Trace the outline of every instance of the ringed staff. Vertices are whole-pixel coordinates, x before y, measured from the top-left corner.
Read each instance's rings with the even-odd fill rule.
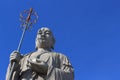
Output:
[[[33,8],[28,9],[30,10],[24,10],[20,15],[20,20],[22,23],[21,28],[22,26],[23,30],[21,38],[16,52],[20,52],[21,47],[25,34],[26,31],[31,28],[33,24],[35,24],[38,18],[37,13],[33,11]],[[8,80],[11,80],[14,70],[14,69],[16,62],[17,61],[12,61],[12,63],[10,73],[8,77]]]

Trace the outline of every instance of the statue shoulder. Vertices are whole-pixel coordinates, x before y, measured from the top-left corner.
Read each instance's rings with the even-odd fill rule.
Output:
[[[30,52],[25,54],[22,54],[22,57],[25,57],[30,55],[35,52],[34,50],[34,52]]]
[[[54,55],[61,57],[67,58],[67,56],[65,54],[57,52],[49,52],[52,53]]]

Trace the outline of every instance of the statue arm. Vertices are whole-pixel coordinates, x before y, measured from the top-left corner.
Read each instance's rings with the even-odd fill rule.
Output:
[[[59,65],[60,63],[60,68],[55,67],[53,66],[49,66],[48,71],[47,77],[48,75],[49,79],[50,80],[74,80],[74,71],[72,66],[69,61],[67,57],[63,55],[60,55],[59,59],[60,59]],[[52,77],[51,78],[51,76],[52,76]],[[54,76],[54,77],[53,78],[53,76]]]
[[[19,65],[20,61],[21,57],[22,59],[22,55],[20,55],[20,53],[16,51],[13,51],[10,56],[10,65],[9,63],[6,75],[6,80],[8,80],[10,73],[12,65],[12,64],[15,60],[16,63],[13,70],[12,80],[18,80],[18,78],[20,70],[20,63]]]
[[[20,71],[18,66],[15,71],[14,69],[14,71],[12,76],[12,80],[18,80],[19,77],[19,73]],[[10,63],[7,70],[6,76],[6,80],[8,80],[8,78],[10,74],[11,67],[11,63]]]
[[[8,80],[8,77],[10,72],[11,64],[9,64],[8,67],[6,75],[6,80]]]
[[[31,63],[27,65],[34,71],[40,74],[46,74],[47,72],[48,67],[47,63],[38,59],[36,59],[36,61],[29,59],[28,62]]]

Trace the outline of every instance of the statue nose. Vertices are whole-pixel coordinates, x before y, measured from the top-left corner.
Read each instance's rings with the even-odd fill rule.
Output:
[[[45,34],[43,33],[40,35],[43,37],[45,37]]]

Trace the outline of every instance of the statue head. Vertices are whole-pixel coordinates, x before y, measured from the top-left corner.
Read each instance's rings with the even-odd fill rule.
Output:
[[[50,29],[46,27],[43,27],[39,29],[37,35],[36,40],[35,44],[36,42],[36,49],[42,48],[47,49],[49,50],[54,49],[55,40],[51,30]]]

